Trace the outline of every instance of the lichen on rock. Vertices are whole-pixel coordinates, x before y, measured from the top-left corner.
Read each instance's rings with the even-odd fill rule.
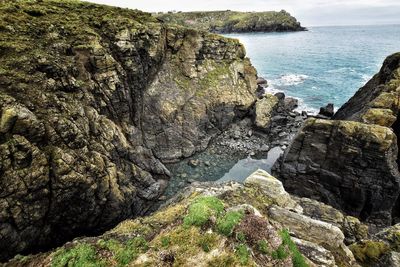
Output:
[[[246,113],[255,100],[256,72],[245,55],[245,50],[238,41],[208,33],[162,23],[148,13],[77,1],[44,0],[40,1],[2,1],[0,8],[0,144],[0,208],[0,260],[4,260],[18,253],[46,248],[83,234],[95,234],[108,229],[124,219],[146,213],[164,190],[170,175],[163,163],[189,156],[205,148],[212,138],[235,119]]]

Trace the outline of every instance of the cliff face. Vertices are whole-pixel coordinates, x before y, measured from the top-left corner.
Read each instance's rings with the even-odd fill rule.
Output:
[[[196,12],[184,12],[160,14],[153,14],[159,19],[168,23],[176,24],[198,29],[219,33],[232,33],[255,32],[274,32],[297,31],[301,31],[306,30],[297,20],[286,11],[283,10],[279,12],[272,11],[266,12],[246,12],[224,11]]]
[[[3,1],[0,10],[0,228],[0,259],[4,260],[17,253],[59,243],[74,236],[101,231],[128,217],[145,213],[163,191],[168,181],[169,173],[162,162],[188,156],[206,147],[209,140],[235,118],[246,112],[255,99],[253,92],[256,86],[256,71],[245,57],[244,48],[236,41],[197,31],[163,25],[147,13],[72,1]]]
[[[289,191],[304,196],[315,198],[330,204],[364,220],[382,226],[398,222],[400,213],[398,200],[400,188],[400,175],[398,169],[398,138],[400,134],[400,129],[397,118],[399,110],[400,70],[400,53],[387,57],[379,73],[375,76],[362,88],[337,112],[331,121],[310,119],[301,130],[277,167],[280,177]]]

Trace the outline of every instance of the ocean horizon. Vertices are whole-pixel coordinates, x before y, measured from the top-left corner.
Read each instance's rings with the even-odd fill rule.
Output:
[[[337,110],[341,106],[381,68],[384,59],[387,55],[400,51],[400,25],[396,24],[389,25],[362,25],[340,26],[321,26],[307,27],[308,31],[283,33],[261,33],[227,34],[225,36],[238,39],[244,44],[248,56],[257,70],[259,76],[267,79],[269,84],[267,91],[271,93],[283,92],[288,96],[299,99],[299,110],[305,110],[311,113],[316,113],[320,107],[332,102]]]

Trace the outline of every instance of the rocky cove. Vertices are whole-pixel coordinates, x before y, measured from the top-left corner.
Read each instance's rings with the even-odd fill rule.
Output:
[[[398,121],[400,74],[400,54],[389,55],[378,73],[330,119],[322,115],[314,117],[295,111],[296,101],[281,94],[273,95],[264,94],[262,86],[266,86],[246,57],[244,47],[236,40],[163,22],[148,13],[73,1],[3,1],[0,10],[0,110],[0,260],[7,266],[193,266],[369,266],[399,266],[400,240],[399,219]],[[274,160],[260,164],[275,176],[261,170],[240,175],[237,182],[214,183],[238,161],[249,157]],[[328,108],[321,113],[331,116]],[[282,150],[283,156],[274,164]]]

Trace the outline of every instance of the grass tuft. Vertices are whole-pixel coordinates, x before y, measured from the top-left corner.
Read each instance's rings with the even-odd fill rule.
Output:
[[[224,210],[224,205],[222,201],[215,197],[198,197],[190,206],[188,212],[184,219],[184,227],[188,227],[192,225],[197,226],[201,226],[205,224],[212,216],[217,216]]]
[[[222,217],[217,220],[217,228],[218,232],[226,236],[228,236],[232,235],[234,229],[237,224],[241,221],[245,214],[241,211],[229,211]]]

